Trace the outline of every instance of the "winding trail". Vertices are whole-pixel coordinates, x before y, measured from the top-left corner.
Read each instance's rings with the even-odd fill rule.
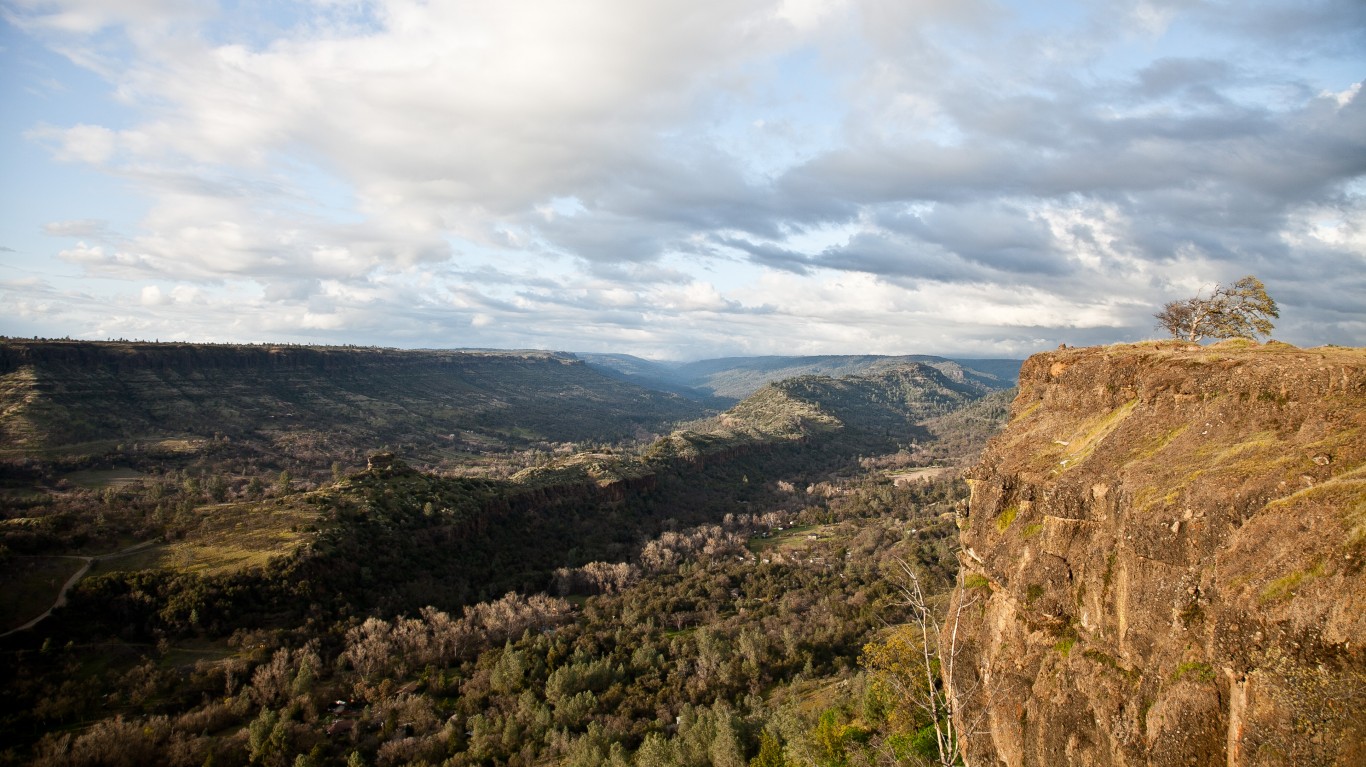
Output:
[[[88,557],[65,555],[53,558],[79,559],[84,561],[82,568],[68,579],[62,587],[52,605],[47,610],[23,625],[0,634],[0,638],[22,631],[30,629],[51,615],[54,610],[66,604],[68,591],[88,572],[94,563],[127,555],[141,550],[157,543],[157,538],[138,543],[113,553]]]

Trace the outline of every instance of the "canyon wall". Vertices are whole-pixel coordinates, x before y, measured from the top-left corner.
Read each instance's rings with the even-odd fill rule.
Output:
[[[534,442],[629,438],[641,431],[667,430],[675,421],[700,417],[706,410],[697,403],[604,376],[571,356],[546,352],[498,352],[327,347],[43,341],[0,339],[0,449],[49,450],[105,441],[133,443],[183,437],[203,439],[225,434],[236,441],[264,442],[294,451],[332,452],[408,443],[428,455]]]
[[[961,619],[942,636],[941,652],[956,654],[950,686],[970,767],[1041,765],[1366,765],[1366,483],[1366,350],[1226,342],[1208,347],[1163,343],[1066,350],[1037,355],[1025,363],[1009,427],[991,443],[971,475],[972,497],[963,527],[962,578],[954,597]]]

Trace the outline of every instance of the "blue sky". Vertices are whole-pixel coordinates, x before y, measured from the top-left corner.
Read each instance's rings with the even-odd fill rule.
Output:
[[[479,1],[448,4],[405,1],[0,0],[0,333],[17,336],[382,344],[406,347],[502,347],[624,352],[674,360],[749,354],[900,353],[1019,356],[1050,347],[1155,338],[1153,313],[1165,302],[1256,273],[1282,306],[1276,337],[1300,345],[1364,343],[1366,310],[1366,5],[1346,1],[1013,3],[978,0]]]

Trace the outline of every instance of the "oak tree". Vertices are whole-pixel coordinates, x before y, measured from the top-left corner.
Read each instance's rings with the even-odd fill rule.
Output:
[[[1168,331],[1173,337],[1195,342],[1208,338],[1224,339],[1235,338],[1252,339],[1259,335],[1268,336],[1273,328],[1272,318],[1279,318],[1279,311],[1275,301],[1267,293],[1264,284],[1254,276],[1248,275],[1229,286],[1217,285],[1208,297],[1199,296],[1169,302],[1155,315],[1160,327]]]

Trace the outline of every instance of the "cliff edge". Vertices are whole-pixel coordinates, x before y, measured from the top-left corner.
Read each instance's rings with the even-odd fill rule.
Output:
[[[1060,351],[1036,355],[1024,364],[1010,424],[989,446],[971,476],[972,496],[962,532],[964,572],[955,602],[973,602],[958,628],[956,674],[951,681],[968,765],[1366,765],[1366,464],[1366,349],[1314,348],[1227,342],[1205,348],[1169,342]]]

